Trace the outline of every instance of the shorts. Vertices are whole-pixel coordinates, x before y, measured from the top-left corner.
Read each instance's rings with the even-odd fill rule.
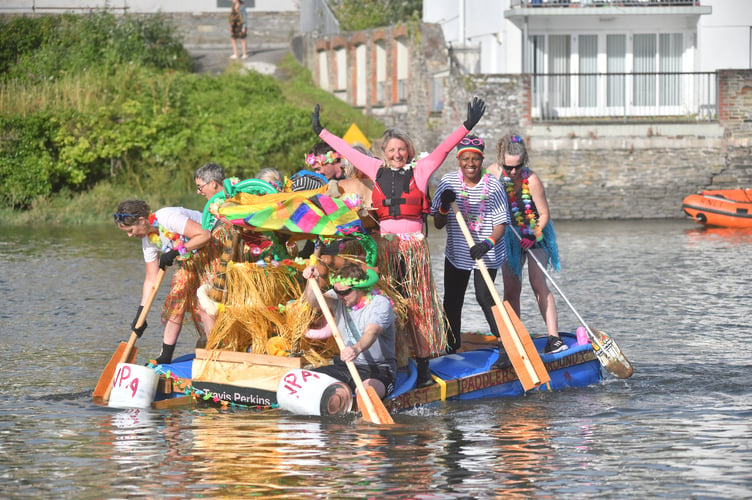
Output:
[[[362,380],[371,379],[375,379],[383,383],[386,389],[385,397],[390,395],[394,391],[395,385],[395,376],[389,367],[381,365],[367,365],[355,363],[355,366]],[[345,382],[354,392],[356,388],[353,378],[352,378],[346,363],[342,362],[338,356],[334,356],[334,364],[319,367],[311,370],[320,373],[324,373],[338,380]]]

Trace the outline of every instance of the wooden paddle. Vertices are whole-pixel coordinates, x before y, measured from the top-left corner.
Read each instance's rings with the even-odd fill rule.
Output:
[[[394,424],[394,421],[373,387],[365,387],[359,374],[353,362],[349,360],[346,364],[357,388],[358,402],[360,408],[363,413],[363,417],[377,424]],[[332,331],[333,335],[341,352],[346,347],[337,326],[336,322],[322,293],[316,278],[310,277],[309,283],[315,295],[319,305]]]
[[[516,373],[525,391],[537,386],[550,382],[550,377],[528,333],[523,328],[523,335],[520,335],[498,293],[482,258],[475,260],[495,303],[493,311],[500,333],[503,346],[509,356]],[[463,216],[454,201],[451,205],[460,228],[467,242],[469,248],[476,244]],[[501,328],[501,322],[507,329]]]
[[[590,340],[597,358],[604,368],[618,378],[628,378],[632,375],[634,370],[631,364],[623,354],[617,344],[610,336],[587,325],[583,319],[579,314],[547,271],[545,267],[533,253],[528,251],[527,254],[532,258],[549,281],[557,291],[585,329]],[[509,226],[517,238],[521,239],[520,235],[514,227]]]
[[[121,342],[115,353],[101,375],[93,394],[93,400],[99,402],[108,402],[112,390],[116,367],[120,363],[129,363],[133,362],[135,357],[134,346],[138,336],[134,330],[127,343]],[[139,328],[145,321],[151,306],[156,296],[158,290],[165,275],[165,269],[159,269],[150,293],[136,323],[136,328]]]

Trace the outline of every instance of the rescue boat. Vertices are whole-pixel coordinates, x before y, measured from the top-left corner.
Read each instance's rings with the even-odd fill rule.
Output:
[[[729,190],[719,190],[705,191],[687,196],[683,201],[682,208],[687,215],[700,224],[711,226],[742,228],[752,228],[752,189],[733,189]]]

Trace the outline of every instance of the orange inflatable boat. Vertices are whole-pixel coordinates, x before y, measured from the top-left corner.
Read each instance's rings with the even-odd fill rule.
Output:
[[[682,207],[684,212],[696,222],[710,226],[745,228],[752,228],[752,189],[734,189],[728,190],[703,191],[698,194],[689,195],[683,200]]]

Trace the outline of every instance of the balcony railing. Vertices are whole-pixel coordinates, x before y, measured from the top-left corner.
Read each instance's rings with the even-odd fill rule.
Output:
[[[535,74],[531,76],[533,90],[532,103],[532,118],[538,121],[586,121],[593,120],[616,121],[672,120],[681,121],[715,121],[718,116],[718,98],[717,75],[714,71],[691,73],[590,73],[568,74]]]
[[[662,7],[685,6],[700,6],[701,2],[698,0],[511,0],[511,8],[552,8],[574,6],[590,7],[611,6],[628,7],[632,6],[637,7]]]

